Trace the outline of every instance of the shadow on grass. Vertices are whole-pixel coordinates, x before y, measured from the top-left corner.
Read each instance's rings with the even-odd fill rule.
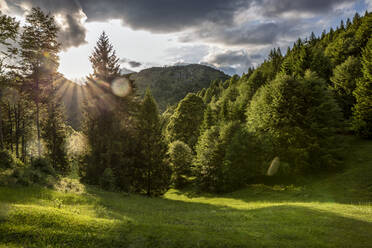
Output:
[[[26,209],[11,212],[5,221],[0,222],[0,244],[11,244],[23,247],[190,247],[369,247],[372,230],[372,223],[365,221],[340,216],[330,212],[313,209],[307,207],[286,205],[261,207],[245,210],[216,206],[210,204],[186,202],[157,198],[151,199],[144,197],[136,196],[120,199],[97,195],[100,204],[115,216],[122,216],[122,218],[110,219],[80,218],[76,215],[67,215],[62,211],[54,211],[50,213],[42,209],[33,211]]]

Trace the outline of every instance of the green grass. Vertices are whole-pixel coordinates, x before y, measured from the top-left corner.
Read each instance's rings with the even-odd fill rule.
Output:
[[[372,141],[352,140],[346,162],[347,167],[341,172],[334,175],[310,180],[301,186],[283,186],[253,185],[236,192],[219,196],[206,194],[198,195],[191,192],[183,192],[171,190],[162,198],[148,198],[136,195],[127,196],[117,193],[111,193],[88,187],[83,194],[64,193],[37,187],[22,187],[16,188],[0,187],[0,247],[307,247],[372,247]]]

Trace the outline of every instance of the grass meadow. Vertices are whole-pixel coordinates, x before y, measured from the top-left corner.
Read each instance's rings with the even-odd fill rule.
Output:
[[[308,179],[298,184],[255,184],[233,193],[221,195],[198,194],[192,191],[169,190],[162,198],[148,198],[143,196],[106,192],[87,185],[82,193],[68,193],[37,187],[0,187],[0,247],[191,247],[315,247],[372,247],[372,141],[354,140],[350,147],[345,169],[334,175]]]

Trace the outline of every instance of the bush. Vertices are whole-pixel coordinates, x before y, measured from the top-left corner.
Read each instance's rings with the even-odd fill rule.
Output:
[[[101,187],[106,190],[113,190],[115,187],[115,177],[111,168],[106,168],[102,176],[99,181]]]
[[[54,169],[51,165],[47,159],[43,158],[37,158],[33,160],[32,159],[31,167],[39,171],[48,175],[52,175],[55,176],[56,174],[55,170]]]
[[[191,166],[193,158],[192,151],[188,145],[181,141],[177,140],[170,144],[168,152],[173,173],[172,176],[172,182],[176,188],[180,188],[185,187],[188,181],[187,178],[191,173]]]
[[[10,176],[8,181],[14,184],[18,184],[24,186],[29,186],[35,184],[41,185],[49,187],[52,187],[56,179],[56,174],[54,170],[50,165],[48,161],[42,158],[38,158],[32,161],[31,166],[18,166],[15,168]],[[15,163],[20,165],[17,159]]]
[[[5,150],[0,150],[0,168],[4,169],[8,169],[16,167],[17,164],[20,163],[21,163],[18,159],[14,158],[12,154],[9,151]]]

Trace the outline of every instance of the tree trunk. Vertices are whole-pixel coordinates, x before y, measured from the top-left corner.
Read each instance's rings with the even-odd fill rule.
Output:
[[[21,137],[22,149],[22,162],[25,162],[26,160],[26,153],[27,151],[25,139],[25,122],[24,118],[22,120],[22,133]]]
[[[35,98],[36,106],[36,119],[37,137],[37,143],[38,153],[38,157],[41,157],[41,141],[40,124],[40,120],[39,99],[39,81],[36,75],[36,100]]]
[[[3,122],[2,117],[2,109],[0,105],[0,148],[3,149],[4,147],[3,131],[3,124],[2,120]]]
[[[8,105],[8,109],[9,125],[9,147],[11,151],[12,153],[13,151],[13,125],[11,109],[11,105],[9,103]]]
[[[19,158],[19,145],[20,127],[20,114],[21,108],[19,102],[17,108],[14,108],[15,120],[15,141],[16,157]]]

